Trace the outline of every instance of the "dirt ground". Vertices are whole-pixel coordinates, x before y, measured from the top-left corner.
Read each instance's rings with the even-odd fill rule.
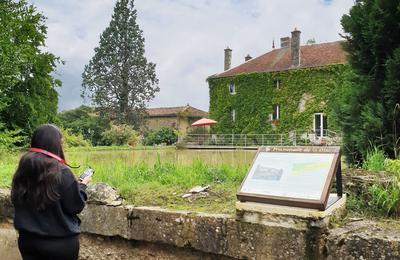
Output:
[[[80,260],[86,260],[105,259],[109,260],[130,259],[154,259],[183,260],[181,259],[190,260],[212,260],[216,259],[227,260],[232,258],[211,254],[207,254],[189,249],[182,248],[178,248],[167,245],[142,242],[132,241],[128,241],[124,239],[116,237],[107,237],[86,234],[81,235]]]
[[[2,223],[0,221],[0,249],[1,259],[12,260],[20,260],[21,258],[19,252],[17,248],[17,234],[13,228],[12,224],[8,222]]]

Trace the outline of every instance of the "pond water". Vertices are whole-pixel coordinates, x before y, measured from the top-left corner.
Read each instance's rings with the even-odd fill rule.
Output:
[[[90,163],[104,163],[108,162],[112,163],[118,161],[128,164],[142,163],[143,162],[152,165],[159,159],[162,163],[173,163],[183,165],[187,165],[192,164],[193,161],[200,160],[209,165],[220,165],[225,164],[233,166],[249,166],[253,160],[257,150],[210,150],[190,149],[186,150],[180,149],[152,149],[150,150],[114,150],[98,151],[94,150],[86,151],[71,151],[66,153],[67,159],[72,163],[76,163],[86,165],[90,165]]]

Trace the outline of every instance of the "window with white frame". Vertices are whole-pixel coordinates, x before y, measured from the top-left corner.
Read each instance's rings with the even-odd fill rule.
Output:
[[[233,95],[234,94],[236,94],[235,84],[232,82],[229,84],[229,93]]]
[[[231,122],[235,122],[236,117],[236,113],[235,109],[231,109],[230,112],[230,120]]]
[[[320,137],[327,136],[327,116],[322,113],[315,113],[314,116],[314,131],[316,135],[316,137]]]
[[[272,107],[273,112],[272,112],[271,116],[271,120],[274,121],[279,120],[280,118],[280,109],[279,104],[273,104]]]
[[[281,80],[280,79],[276,79],[274,80],[274,84],[277,90],[278,89],[279,89],[281,85]]]

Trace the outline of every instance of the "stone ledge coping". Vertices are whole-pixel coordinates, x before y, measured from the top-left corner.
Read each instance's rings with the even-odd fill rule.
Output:
[[[334,203],[324,211],[319,211],[321,210],[303,208],[286,206],[266,204],[251,202],[244,202],[236,201],[236,209],[242,211],[258,212],[262,214],[274,214],[291,217],[309,219],[322,219],[334,215],[336,211],[341,210],[345,208],[346,200],[346,195],[344,194],[342,198],[340,198]]]

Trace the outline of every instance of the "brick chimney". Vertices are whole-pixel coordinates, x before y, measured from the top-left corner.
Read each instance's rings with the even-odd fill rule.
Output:
[[[229,69],[230,69],[231,65],[232,54],[232,50],[228,47],[224,50],[224,69],[225,71]]]
[[[250,60],[251,59],[253,58],[248,54],[245,58],[245,62]]]
[[[291,40],[291,53],[292,67],[296,67],[300,66],[300,36],[301,32],[295,28],[295,30],[290,34],[292,35]]]
[[[291,41],[290,37],[282,37],[281,39],[280,37],[280,42],[281,48],[286,48],[290,47],[290,43]]]

